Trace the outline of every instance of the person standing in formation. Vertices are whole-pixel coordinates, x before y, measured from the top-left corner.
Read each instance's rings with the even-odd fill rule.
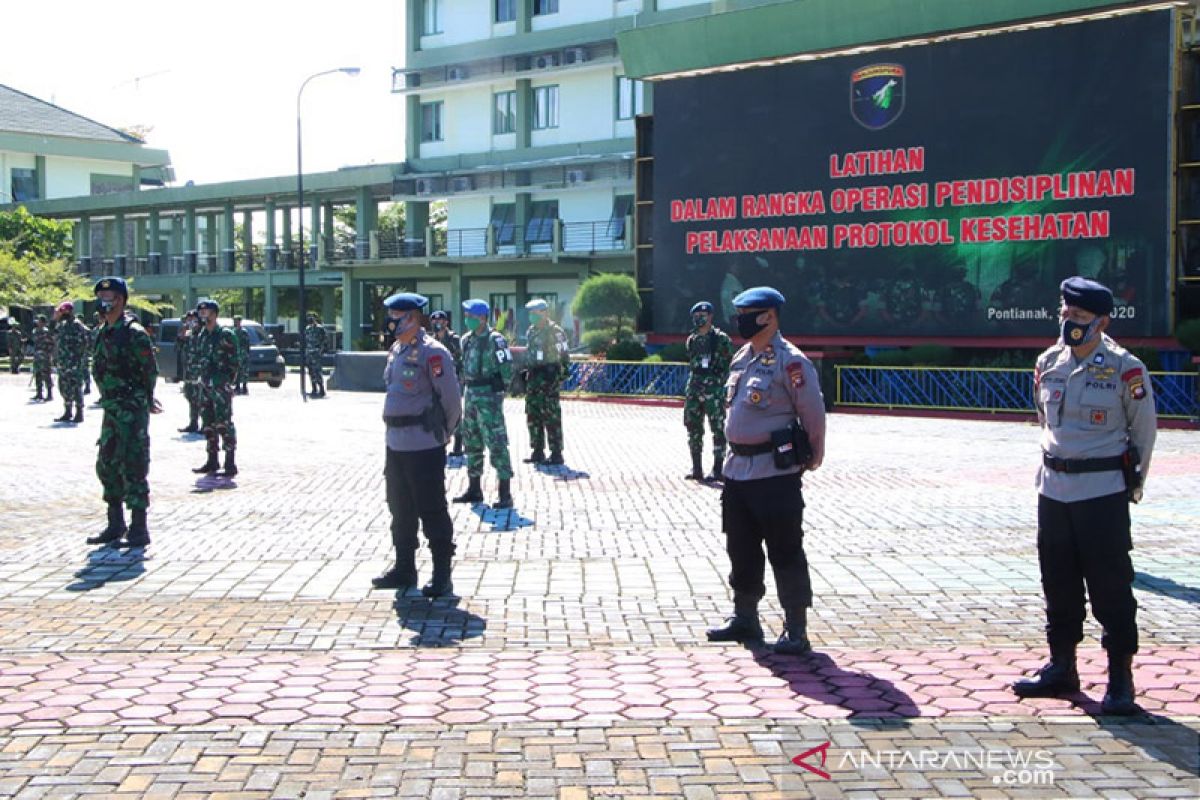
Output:
[[[721,480],[726,443],[724,431],[725,421],[724,388],[733,355],[732,339],[713,324],[714,309],[710,302],[704,301],[695,304],[691,309],[693,329],[686,342],[689,367],[689,376],[685,393],[684,420],[693,470],[685,478],[692,480],[704,480],[702,461],[705,419],[707,419],[713,438],[713,468],[708,478],[714,481]]]
[[[217,473],[221,468],[217,458],[222,442],[225,453],[225,465],[222,475],[231,478],[238,474],[235,458],[237,443],[236,428],[232,419],[232,399],[238,374],[237,338],[232,329],[220,325],[218,318],[219,306],[215,300],[206,299],[198,302],[196,310],[202,326],[198,348],[200,352],[200,379],[203,392],[201,410],[202,430],[206,438],[207,461],[192,472],[202,474]]]
[[[457,503],[482,503],[484,499],[481,486],[485,446],[488,451],[499,481],[499,497],[492,507],[500,509],[513,507],[510,481],[513,475],[509,452],[506,425],[503,414],[503,400],[512,376],[512,358],[505,338],[489,326],[490,306],[482,299],[472,299],[463,303],[467,333],[463,338],[463,382],[466,388],[463,424],[464,446],[467,454],[468,488],[463,494],[452,500]]]
[[[564,330],[549,318],[549,306],[546,300],[538,297],[526,304],[531,323],[527,333],[524,365],[526,389],[525,407],[532,452],[526,463],[563,465],[563,436],[560,397],[560,387],[570,370],[569,344]],[[547,460],[544,449],[545,444],[549,445],[550,454]]]
[[[58,368],[60,394],[64,403],[64,414],[55,421],[79,423],[83,421],[83,389],[84,375],[87,369],[87,348],[90,341],[90,333],[85,325],[75,316],[73,303],[67,301],[60,304],[54,313],[57,321],[55,356]]]

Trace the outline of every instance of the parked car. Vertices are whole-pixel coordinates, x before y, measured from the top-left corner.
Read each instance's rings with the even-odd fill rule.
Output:
[[[284,361],[273,339],[258,322],[243,320],[242,327],[246,329],[251,339],[247,365],[248,381],[260,382],[264,381],[272,388],[280,387],[286,375]],[[178,346],[178,340],[182,321],[178,318],[162,319],[154,338],[159,374],[171,383],[179,381],[183,373],[182,355]],[[222,326],[232,327],[231,319],[222,318],[218,320]]]

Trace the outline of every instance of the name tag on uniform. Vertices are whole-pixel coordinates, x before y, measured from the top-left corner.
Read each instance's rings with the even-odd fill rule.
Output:
[[[708,356],[701,357],[701,368],[709,368],[710,364],[710,360]]]
[[[539,350],[540,351],[536,351],[536,357],[535,357],[537,361],[541,361],[544,360],[544,355],[543,351]]]

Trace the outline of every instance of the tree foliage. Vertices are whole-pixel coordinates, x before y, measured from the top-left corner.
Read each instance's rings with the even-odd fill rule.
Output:
[[[92,286],[89,280],[76,274],[68,263],[62,260],[44,260],[28,255],[17,255],[10,244],[0,242],[0,306],[19,305],[24,306],[55,305],[65,300],[90,299]]]
[[[632,332],[633,326],[641,307],[641,302],[634,279],[629,275],[606,273],[590,277],[581,284],[572,303],[572,314],[590,326],[610,328],[618,342]]]
[[[0,212],[0,245],[7,245],[13,255],[19,258],[28,256],[40,261],[49,261],[57,259],[69,259],[72,254],[71,241],[73,225],[68,221],[60,221],[34,216],[22,205],[10,212]]]

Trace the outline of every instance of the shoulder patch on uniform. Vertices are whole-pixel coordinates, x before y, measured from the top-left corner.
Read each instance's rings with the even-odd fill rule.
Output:
[[[787,365],[786,370],[790,381],[796,389],[802,388],[805,384],[805,380],[803,364],[797,361]]]
[[[442,355],[432,355],[428,360],[430,370],[434,377],[442,377],[444,370]]]
[[[1140,375],[1129,380],[1130,395],[1133,400],[1141,400],[1145,398],[1147,394],[1143,377]]]
[[[503,335],[495,333],[493,337],[495,343],[497,348],[507,348],[508,346],[507,342]]]
[[[1141,367],[1134,367],[1122,373],[1121,378],[1123,382],[1130,382],[1135,378],[1141,378],[1143,371]]]

